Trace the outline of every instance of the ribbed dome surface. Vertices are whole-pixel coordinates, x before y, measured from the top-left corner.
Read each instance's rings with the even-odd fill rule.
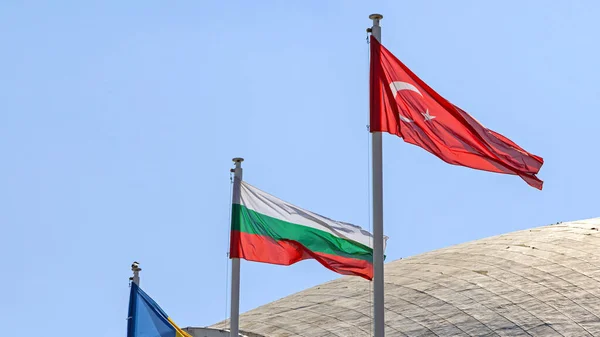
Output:
[[[386,336],[600,336],[600,217],[524,230],[470,242],[391,262],[385,265]],[[241,330],[252,336],[278,337],[287,336],[370,336],[372,308],[369,282],[357,277],[344,277],[300,292],[244,313],[240,319]],[[219,328],[228,328],[228,320],[214,325]]]

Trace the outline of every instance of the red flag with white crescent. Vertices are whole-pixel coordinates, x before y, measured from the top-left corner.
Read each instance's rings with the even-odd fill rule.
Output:
[[[370,94],[370,132],[386,132],[399,136],[407,142],[420,147],[435,155],[447,163],[482,170],[506,174],[518,175],[530,185],[541,190],[544,182],[535,177],[543,164],[543,159],[526,151],[509,139],[485,127],[463,110],[448,101],[437,93],[418,77],[371,35]]]

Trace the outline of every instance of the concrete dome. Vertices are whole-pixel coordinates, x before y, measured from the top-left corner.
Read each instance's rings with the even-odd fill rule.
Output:
[[[466,243],[391,262],[385,266],[386,336],[600,336],[600,218],[563,223],[510,233]],[[371,336],[372,310],[369,283],[357,277],[344,277],[300,292],[244,313],[240,318],[241,331],[250,336],[278,337],[283,336]],[[227,328],[229,323],[224,320],[213,327]]]

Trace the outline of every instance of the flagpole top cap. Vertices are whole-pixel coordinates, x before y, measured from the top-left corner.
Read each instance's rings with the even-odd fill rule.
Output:
[[[232,161],[236,163],[240,163],[244,161],[244,159],[240,157],[235,157],[237,158],[233,158]]]
[[[383,15],[375,13],[376,14],[373,14],[369,15],[369,19],[374,20],[379,20],[383,19]]]

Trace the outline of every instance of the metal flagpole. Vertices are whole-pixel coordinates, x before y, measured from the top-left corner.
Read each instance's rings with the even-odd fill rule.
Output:
[[[230,337],[239,337],[239,305],[240,283],[240,258],[232,258],[231,290],[230,333]],[[232,204],[240,204],[240,193],[242,177],[242,171],[241,164],[244,159],[242,158],[233,158],[233,162],[235,163],[235,168],[233,169],[234,177]]]
[[[140,280],[139,273],[142,269],[139,267],[139,263],[136,261],[134,261],[131,266],[131,270],[133,271],[133,277],[130,278],[130,280],[134,283],[139,286],[140,284]]]
[[[373,258],[374,276],[373,280],[374,284],[373,302],[374,320],[374,337],[384,337],[385,333],[384,300],[384,255],[383,246],[384,242],[383,229],[383,196],[382,141],[382,132],[372,132],[372,191],[373,223]],[[372,35],[381,43],[381,28],[378,22],[384,17],[380,14],[372,14],[368,17],[374,22],[371,28]],[[376,112],[370,111],[371,115]]]

